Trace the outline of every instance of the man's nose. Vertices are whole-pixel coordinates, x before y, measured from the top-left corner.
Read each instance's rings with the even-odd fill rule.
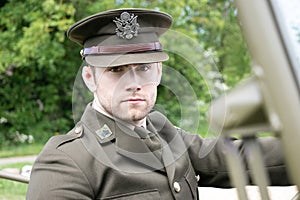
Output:
[[[141,81],[143,81],[139,79],[141,79],[134,69],[135,68],[132,68],[126,72],[125,76],[123,76],[122,80],[123,84],[125,84],[126,90],[131,91],[135,91],[140,90],[142,86]]]

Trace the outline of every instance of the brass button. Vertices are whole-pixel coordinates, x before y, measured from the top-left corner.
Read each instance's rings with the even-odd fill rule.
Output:
[[[181,189],[180,184],[178,182],[174,182],[173,185],[175,192],[179,193]]]
[[[79,127],[76,127],[74,131],[76,135],[77,134],[80,134],[82,131],[82,126],[77,126]]]

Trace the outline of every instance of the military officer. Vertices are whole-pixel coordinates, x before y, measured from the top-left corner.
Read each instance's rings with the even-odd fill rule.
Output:
[[[67,32],[68,37],[73,41],[83,46],[82,57],[86,63],[82,70],[82,77],[86,85],[94,95],[94,101],[88,104],[80,120],[68,134],[52,137],[45,146],[34,164],[27,193],[27,199],[154,199],[198,199],[198,186],[231,187],[222,147],[224,145],[216,139],[202,138],[198,135],[190,134],[179,128],[175,128],[163,114],[152,110],[156,100],[157,90],[162,74],[162,62],[168,60],[168,55],[163,51],[159,38],[172,25],[172,18],[168,14],[156,11],[141,9],[118,9],[99,13],[88,17],[74,24]],[[272,183],[282,185],[287,184],[285,170],[277,139],[266,138],[261,140],[268,172],[272,174]],[[210,152],[204,157],[200,155],[200,149],[210,146],[214,144]],[[239,147],[243,154],[241,141],[236,140],[235,145]]]

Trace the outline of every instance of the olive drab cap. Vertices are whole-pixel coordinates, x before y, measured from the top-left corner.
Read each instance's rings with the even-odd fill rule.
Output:
[[[172,16],[162,12],[144,9],[133,9],[119,9],[102,12],[88,17],[79,21],[69,28],[67,35],[69,39],[83,46],[81,51],[81,55],[89,65],[97,67],[108,67],[131,64],[146,63],[160,62],[168,60],[168,55],[162,50],[162,46],[158,38],[171,27],[172,21]]]

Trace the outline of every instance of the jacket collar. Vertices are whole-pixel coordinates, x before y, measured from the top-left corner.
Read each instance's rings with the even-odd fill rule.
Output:
[[[99,143],[102,144],[110,142],[115,143],[117,153],[139,162],[148,166],[155,169],[161,169],[165,167],[162,164],[154,154],[150,152],[147,146],[142,142],[137,134],[132,130],[128,127],[123,124],[112,119],[100,113],[91,107],[89,103],[86,109],[82,116],[81,121],[84,128],[88,132],[94,135]],[[151,131],[155,131],[155,128],[150,124]],[[109,131],[108,135],[102,133],[105,131]],[[105,128],[103,127],[108,127],[109,129]],[[97,158],[99,156],[93,156]],[[100,137],[105,136],[107,137]]]
[[[91,104],[92,103],[88,104],[82,116],[81,121],[84,128],[90,132],[95,135],[99,143],[105,143],[111,141],[115,139],[116,125],[114,120],[100,113],[94,109],[93,109]],[[103,131],[107,130],[106,131],[106,132]]]

